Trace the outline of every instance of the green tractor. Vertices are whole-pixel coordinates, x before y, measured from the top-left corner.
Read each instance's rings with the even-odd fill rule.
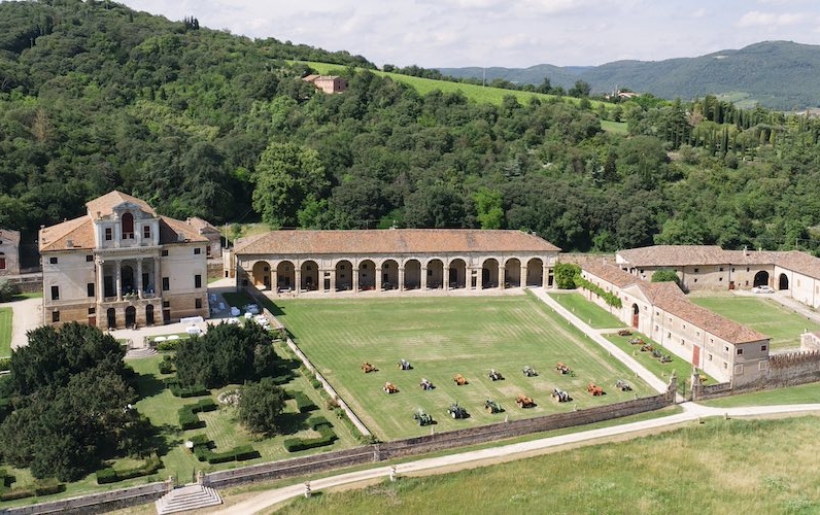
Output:
[[[486,411],[491,414],[499,413],[504,411],[499,404],[489,399],[485,401],[484,406]]]
[[[447,409],[447,413],[454,419],[463,419],[469,416],[467,411],[462,407],[457,404],[459,403],[454,403]]]
[[[429,425],[434,423],[432,416],[426,413],[422,409],[418,409],[416,413],[413,416],[414,420],[418,423],[419,426],[424,426]]]

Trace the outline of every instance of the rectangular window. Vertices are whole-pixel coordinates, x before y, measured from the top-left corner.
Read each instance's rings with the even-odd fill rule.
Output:
[[[93,262],[93,255],[86,255],[86,262]]]
[[[167,291],[170,289],[170,285],[169,278],[167,277],[163,277],[162,280],[162,287],[163,291]]]
[[[162,306],[164,308],[170,308],[170,301],[163,301]]]
[[[197,309],[201,309],[202,307],[202,299],[200,298],[196,298],[195,301],[195,308]]]
[[[146,239],[150,239],[151,237],[151,229],[150,225],[144,225],[143,228],[143,238]]]
[[[202,286],[202,278],[200,274],[198,274],[194,276],[195,288],[201,288]]]
[[[58,264],[58,258],[56,257],[50,257],[49,259],[49,263],[52,264]]]
[[[211,246],[210,245],[206,247],[206,254],[209,258],[211,256],[212,252]]]
[[[59,300],[60,297],[59,292],[59,286],[51,286],[51,296],[52,300]]]
[[[0,270],[5,270],[6,268],[6,261],[4,257],[0,257]]]
[[[695,277],[694,282],[697,283],[698,281],[697,277],[696,279]]]
[[[708,361],[712,361],[713,357],[714,356],[710,353],[709,355],[708,353]]]
[[[722,272],[724,271],[724,268],[723,267],[719,267],[719,271]]]
[[[694,272],[697,273],[699,272],[699,268],[694,268]]]
[[[764,352],[767,350],[767,345],[762,345],[761,347],[761,351]]]
[[[55,323],[60,321],[60,312],[56,310],[54,311],[52,311],[52,322]]]
[[[742,348],[738,348],[737,351],[737,355],[741,355],[743,354],[743,350]]]
[[[90,297],[94,297],[95,295],[95,284],[93,283],[87,283],[87,296]]]
[[[104,237],[106,241],[109,241],[113,239],[113,235],[112,230],[111,228],[105,228],[104,234],[105,236]]]
[[[88,315],[95,315],[96,311],[96,309],[95,307],[91,307],[89,308],[88,309]]]
[[[196,255],[200,255],[201,253],[201,248],[194,248],[194,254]]]
[[[168,255],[168,251],[167,249],[163,249],[161,252],[161,256],[163,257],[167,257]]]

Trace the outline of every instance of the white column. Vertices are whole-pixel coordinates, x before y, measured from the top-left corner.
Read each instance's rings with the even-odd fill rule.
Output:
[[[398,284],[399,291],[404,291],[405,287],[405,268],[403,267],[399,267],[398,272],[398,278],[399,286]]]
[[[143,291],[142,287],[143,285],[142,280],[143,270],[142,265],[143,267],[143,259],[139,258],[137,261],[137,273],[136,284],[135,284],[139,299],[143,299]]]
[[[505,289],[506,270],[504,265],[499,265],[498,274],[498,286],[501,290]]]
[[[450,274],[450,270],[449,266],[450,265],[445,263],[443,266],[443,283],[444,289],[445,291],[449,291]]]
[[[427,276],[428,270],[426,266],[425,267],[421,267],[420,272],[420,287],[422,291],[427,290]]]
[[[296,269],[294,270],[295,278],[295,291],[298,296],[301,292],[301,269]]]
[[[476,271],[476,289],[478,290],[482,290],[483,288],[483,265],[479,265],[478,269],[474,269],[475,273]],[[472,275],[472,270],[471,273]]]
[[[375,270],[375,290],[379,293],[382,289],[382,268],[380,267],[376,267]]]
[[[336,291],[336,272],[335,268],[331,270],[330,271],[330,292],[332,293]]]
[[[104,298],[104,263],[102,259],[98,259],[97,263],[96,280],[96,294],[95,296],[98,303],[103,302]]]
[[[115,280],[116,292],[116,296],[118,301],[122,301],[122,289],[121,266],[121,262],[116,259],[114,263],[116,268],[115,272],[116,282]]]
[[[527,265],[522,262],[520,269],[520,286],[522,287],[526,287],[527,285]]]
[[[359,290],[359,269],[357,268],[353,268],[352,273],[352,288],[354,293],[357,293]]]

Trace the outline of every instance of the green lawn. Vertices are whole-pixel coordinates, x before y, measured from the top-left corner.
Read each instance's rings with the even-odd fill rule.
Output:
[[[806,331],[812,332],[820,330],[820,324],[796,313],[773,300],[761,297],[719,296],[712,297],[691,297],[692,302],[715,312],[725,317],[752,328],[766,335],[771,337],[771,349],[777,349],[799,347],[800,343],[800,335]]]
[[[702,402],[703,405],[718,407],[755,406],[798,404],[820,404],[820,383],[812,383],[796,386],[736,395]]]
[[[301,348],[371,430],[384,440],[428,434],[431,428],[418,428],[411,417],[418,407],[433,415],[436,421],[435,431],[444,431],[514,419],[579,409],[654,394],[652,390],[625,368],[533,296],[344,300],[276,300],[279,316]],[[471,417],[465,420],[451,420],[445,409],[456,400],[469,411]],[[550,394],[555,386],[568,391],[575,401],[563,404],[552,401]],[[494,400],[506,408],[506,413],[490,415],[482,410],[485,398]],[[537,407],[520,410],[513,402],[518,393],[533,397]],[[592,397],[585,390],[589,382],[600,383],[608,393],[604,397]],[[614,389],[617,378],[626,378],[633,384],[635,392],[624,393]],[[574,368],[576,377],[562,376],[553,369],[559,360]],[[539,377],[525,378],[520,370],[528,364],[540,372]],[[367,360],[380,368],[376,373],[364,374],[359,367]],[[381,389],[387,381],[397,384],[400,392],[389,396]],[[493,382],[486,376],[493,367],[505,376],[505,380]],[[426,392],[418,386],[422,377],[431,380],[437,388]],[[456,374],[463,374],[471,384],[457,387],[451,379]],[[400,371],[396,363],[407,358],[415,368],[410,371]]]
[[[624,327],[624,323],[616,317],[592,302],[588,301],[579,293],[549,293],[550,297],[595,329],[615,328]]]
[[[9,307],[0,307],[0,357],[5,357],[11,355],[12,319],[13,317],[13,310]]]
[[[337,514],[386,513],[397,515],[423,513],[447,512],[593,514],[653,514],[686,515],[695,513],[732,514],[820,514],[820,493],[816,479],[820,470],[816,457],[820,449],[817,437],[817,417],[808,416],[793,419],[756,421],[714,418],[670,432],[623,442],[592,446],[453,473],[422,477],[403,477],[395,482],[384,481],[360,490],[332,493],[318,492],[311,499],[297,498],[276,513],[303,514],[330,512]]]
[[[631,336],[619,336],[615,333],[603,335],[609,340],[630,355],[651,372],[664,381],[668,381],[673,371],[677,374],[679,389],[685,384],[686,389],[688,392],[693,365],[682,359],[656,342],[644,335],[633,331]],[[664,354],[672,357],[671,363],[661,363],[659,359],[653,357],[651,352],[641,352],[641,345],[634,345],[628,342],[636,338],[640,339],[658,349]],[[716,384],[715,380],[707,375],[708,379],[705,384]],[[701,369],[699,374],[706,375]]]

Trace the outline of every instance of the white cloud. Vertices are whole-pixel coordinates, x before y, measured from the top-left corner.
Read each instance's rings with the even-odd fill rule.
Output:
[[[795,13],[776,13],[768,12],[752,11],[743,15],[736,25],[741,28],[750,27],[757,27],[761,26],[768,27],[779,27],[795,25],[801,23],[806,20],[806,15]]]

